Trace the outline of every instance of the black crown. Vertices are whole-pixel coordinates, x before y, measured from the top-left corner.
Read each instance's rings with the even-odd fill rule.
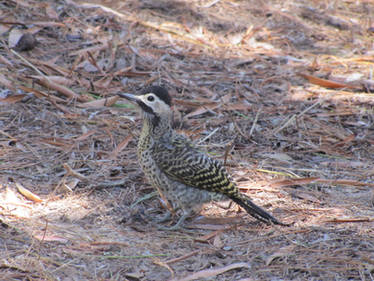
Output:
[[[172,100],[168,92],[164,87],[158,86],[150,86],[142,91],[141,94],[144,95],[149,93],[153,93],[154,94],[167,104],[170,106],[171,106],[172,102]]]

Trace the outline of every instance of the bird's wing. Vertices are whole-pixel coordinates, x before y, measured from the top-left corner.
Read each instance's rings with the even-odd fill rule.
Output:
[[[209,191],[222,193],[230,197],[235,196],[238,192],[238,190],[231,181],[225,169],[220,162],[207,156],[191,144],[189,140],[182,136],[178,135],[167,142],[161,142],[157,144],[160,147],[155,148],[153,154],[154,160],[162,171],[173,179],[189,186]]]

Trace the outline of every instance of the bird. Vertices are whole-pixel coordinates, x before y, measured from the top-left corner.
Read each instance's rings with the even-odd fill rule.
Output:
[[[181,215],[175,225],[161,229],[174,230],[182,228],[187,218],[200,211],[203,204],[212,201],[221,201],[230,199],[241,207],[250,215],[262,222],[269,224],[285,225],[262,208],[253,203],[250,197],[240,192],[236,184],[232,181],[230,176],[220,161],[210,157],[196,146],[185,135],[177,133],[172,127],[173,120],[172,99],[165,87],[153,85],[143,89],[140,94],[122,93],[117,95],[134,103],[141,109],[143,123],[137,147],[137,153],[138,161],[148,181],[158,192],[161,198],[168,200],[175,212],[181,211]]]

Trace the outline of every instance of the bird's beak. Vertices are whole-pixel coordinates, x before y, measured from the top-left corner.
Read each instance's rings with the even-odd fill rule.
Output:
[[[128,100],[134,102],[145,112],[152,113],[153,115],[153,109],[148,106],[143,102],[142,98],[143,96],[136,95],[128,93],[121,93],[117,95]]]
[[[129,93],[121,93],[117,95],[119,96],[126,99],[130,101],[137,102],[141,101],[139,100],[141,99],[137,96]]]

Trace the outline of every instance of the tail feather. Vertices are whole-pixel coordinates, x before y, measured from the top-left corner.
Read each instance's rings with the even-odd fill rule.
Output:
[[[263,209],[252,202],[249,197],[241,193],[240,193],[238,197],[231,198],[232,200],[246,210],[247,213],[255,218],[260,221],[267,223],[267,224],[272,223],[279,225],[288,226],[288,224],[285,224],[279,221],[269,213]]]

